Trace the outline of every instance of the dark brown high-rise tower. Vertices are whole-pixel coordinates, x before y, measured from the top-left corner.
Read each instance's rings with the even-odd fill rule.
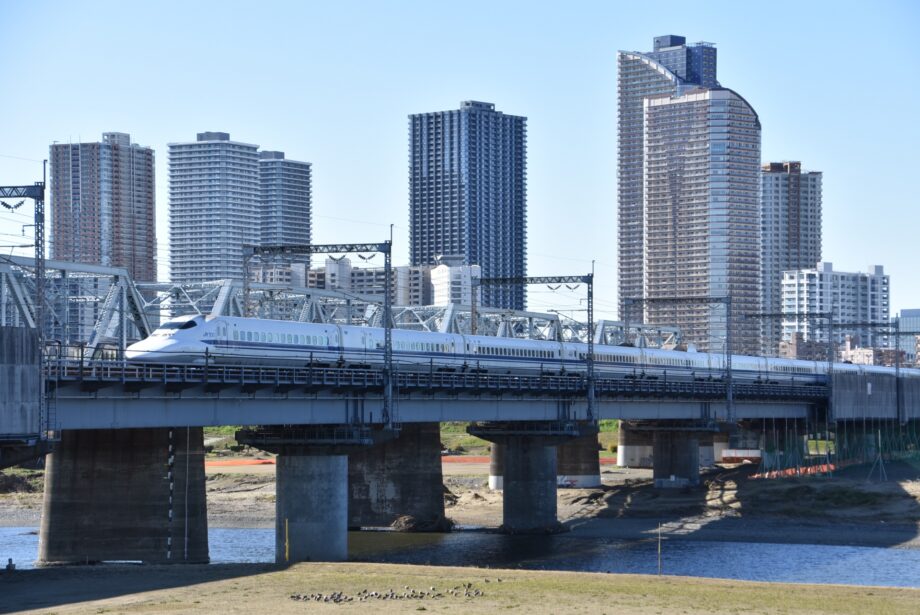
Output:
[[[128,133],[104,133],[102,143],[54,144],[50,147],[51,170],[50,185],[51,235],[50,254],[53,259],[126,268],[136,281],[156,281],[156,252],[154,154],[152,149],[131,143]]]

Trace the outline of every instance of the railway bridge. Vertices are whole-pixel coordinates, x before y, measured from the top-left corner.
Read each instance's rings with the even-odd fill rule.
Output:
[[[712,462],[728,446],[759,451],[767,464],[801,464],[814,455],[805,441],[833,442],[823,455],[870,457],[880,451],[916,448],[920,401],[920,379],[892,375],[837,373],[825,384],[748,384],[729,378],[695,382],[598,377],[590,385],[583,376],[522,375],[412,371],[318,367],[250,367],[130,364],[122,360],[125,343],[148,335],[161,315],[178,313],[243,314],[315,322],[380,324],[374,301],[328,291],[253,284],[245,301],[240,283],[227,280],[198,285],[136,285],[123,270],[49,261],[44,336],[50,344],[43,362],[29,337],[36,324],[28,259],[11,258],[0,264],[0,465],[9,461],[4,452],[44,436],[55,448],[48,457],[39,560],[49,563],[118,560],[197,562],[208,560],[203,426],[246,425],[237,440],[277,454],[277,556],[280,561],[343,559],[348,527],[387,525],[404,514],[435,525],[444,517],[438,423],[445,421],[469,421],[471,432],[493,442],[491,485],[504,488],[504,527],[511,532],[542,532],[556,528],[556,485],[599,485],[596,429],[598,420],[621,419],[619,456],[622,465],[650,465],[660,487],[696,483],[700,464]],[[584,340],[588,330],[552,315],[465,308],[393,307],[393,326],[425,331],[469,333],[475,317],[477,333],[559,340]],[[595,344],[674,342],[675,332],[599,322]]]

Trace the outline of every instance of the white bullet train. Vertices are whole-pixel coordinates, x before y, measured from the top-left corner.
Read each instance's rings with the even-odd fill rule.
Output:
[[[384,359],[384,329],[247,318],[192,315],[167,320],[148,338],[126,348],[126,360],[133,362],[178,363],[257,366],[264,365],[370,368],[382,364]],[[401,371],[412,370],[483,373],[576,374],[585,372],[586,344],[422,332],[392,329],[393,362]],[[670,351],[619,346],[595,345],[595,369],[598,376],[642,379],[695,380],[718,380],[723,377],[724,355],[716,353]],[[733,378],[737,381],[780,383],[823,383],[828,370],[828,362],[780,359],[732,355]],[[834,363],[833,370],[893,373],[893,368]],[[901,369],[902,375],[920,377],[920,369]]]

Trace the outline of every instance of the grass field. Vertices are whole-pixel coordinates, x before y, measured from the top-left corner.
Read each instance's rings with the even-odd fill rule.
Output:
[[[440,432],[442,444],[451,450],[474,455],[485,455],[489,453],[489,442],[466,433],[467,422],[447,422],[441,424]],[[608,457],[616,455],[616,445],[618,441],[618,430],[619,420],[600,420],[599,425],[599,433],[598,438],[602,449],[601,456]]]
[[[283,570],[264,565],[45,569],[0,576],[0,601],[46,613],[214,613],[236,614],[271,613],[394,613],[427,611],[449,613],[607,613],[612,615],[776,613],[793,614],[915,614],[920,600],[919,590],[840,586],[773,584],[677,577],[666,577],[349,563],[345,564],[299,564]],[[397,597],[361,599],[368,593],[391,594]],[[320,595],[320,600],[293,600],[292,595],[305,596]],[[339,603],[322,601],[337,594]]]

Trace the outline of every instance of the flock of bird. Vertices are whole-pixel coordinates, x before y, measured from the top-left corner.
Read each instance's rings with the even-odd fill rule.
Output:
[[[433,586],[426,590],[411,589],[408,585],[404,586],[404,591],[400,592],[390,589],[384,592],[380,592],[363,589],[353,596],[340,592],[334,592],[330,594],[317,593],[303,594],[293,594],[289,597],[294,601],[311,602],[318,602],[336,604],[377,600],[410,600],[437,599],[449,596],[453,597],[476,598],[486,595],[482,590],[474,587],[472,583],[464,583],[443,592],[439,591]],[[498,577],[495,582],[503,582]],[[489,578],[485,580],[486,584],[490,582]]]

